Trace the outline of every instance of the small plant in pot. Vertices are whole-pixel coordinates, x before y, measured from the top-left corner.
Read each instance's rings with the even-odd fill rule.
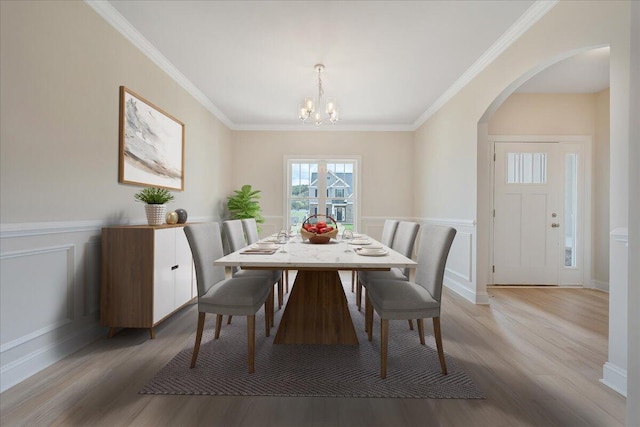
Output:
[[[160,225],[165,222],[166,204],[174,199],[174,197],[167,189],[155,187],[147,187],[142,189],[133,196],[135,200],[145,203],[145,209],[147,220],[149,225]]]
[[[240,190],[235,190],[234,195],[227,197],[227,206],[231,215],[231,219],[245,219],[254,218],[258,226],[258,231],[262,230],[260,224],[264,223],[264,218],[261,214],[261,208],[258,202],[260,198],[261,190],[253,190],[251,185],[243,185]]]

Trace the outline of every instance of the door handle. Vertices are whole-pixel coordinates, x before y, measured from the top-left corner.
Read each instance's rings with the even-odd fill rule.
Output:
[[[551,226],[553,228],[557,228],[561,225],[558,223],[552,223]]]

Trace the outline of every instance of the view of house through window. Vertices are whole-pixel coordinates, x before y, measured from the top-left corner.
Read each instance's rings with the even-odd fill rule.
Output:
[[[322,214],[332,217],[338,224],[341,229],[353,229],[357,221],[356,203],[357,199],[356,188],[357,164],[356,160],[304,160],[292,159],[288,161],[287,188],[287,205],[289,210],[288,225],[291,230],[298,231],[303,221],[311,215]]]

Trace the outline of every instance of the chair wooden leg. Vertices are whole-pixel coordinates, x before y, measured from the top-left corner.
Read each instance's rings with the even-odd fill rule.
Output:
[[[283,304],[284,292],[283,279],[281,278],[278,282],[278,308],[281,309]]]
[[[274,327],[275,308],[274,310],[275,298],[273,287],[271,290],[268,298],[270,311],[270,327]]]
[[[227,324],[231,324],[232,320],[232,316],[230,314],[228,317]]]
[[[433,317],[433,321],[434,335],[436,343],[439,358],[442,372],[445,375],[447,375],[447,371],[446,364],[444,356],[442,340],[440,324],[440,320],[439,317]]]
[[[414,330],[413,321],[412,319],[408,319],[408,323],[409,327],[410,330]]]
[[[365,333],[367,331],[368,341],[372,341],[373,311],[373,307],[369,298],[368,295],[365,295]]]
[[[194,348],[191,361],[190,368],[194,368],[196,363],[199,351],[201,341],[205,322],[206,313],[200,312],[198,317],[197,330],[195,341]]]
[[[360,310],[361,312],[362,287],[363,288],[360,282],[358,281],[356,284],[356,304],[359,312]]]
[[[386,378],[387,368],[388,340],[388,319],[381,319],[381,378],[384,379]]]
[[[417,319],[417,327],[420,340],[421,345],[425,345],[424,331],[424,324],[423,319]]]
[[[218,339],[220,334],[221,325],[223,316],[221,315],[216,315],[216,319],[215,332],[214,339]]]
[[[247,323],[248,345],[248,358],[249,372],[250,374],[254,372],[255,356],[255,315],[247,316]]]
[[[285,270],[284,272],[285,276],[285,292],[288,293],[289,293],[289,270]]]
[[[270,336],[271,322],[270,318],[272,315],[271,311],[269,309],[268,297],[264,304],[265,320],[265,336],[268,337]]]
[[[352,270],[351,290],[352,293],[354,293],[355,289],[355,285],[357,278],[357,272],[354,270]]]

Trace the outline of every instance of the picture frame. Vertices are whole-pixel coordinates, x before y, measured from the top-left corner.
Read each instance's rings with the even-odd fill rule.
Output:
[[[184,191],[185,124],[139,95],[124,86],[120,86],[119,137],[119,183],[131,184],[164,188]]]

